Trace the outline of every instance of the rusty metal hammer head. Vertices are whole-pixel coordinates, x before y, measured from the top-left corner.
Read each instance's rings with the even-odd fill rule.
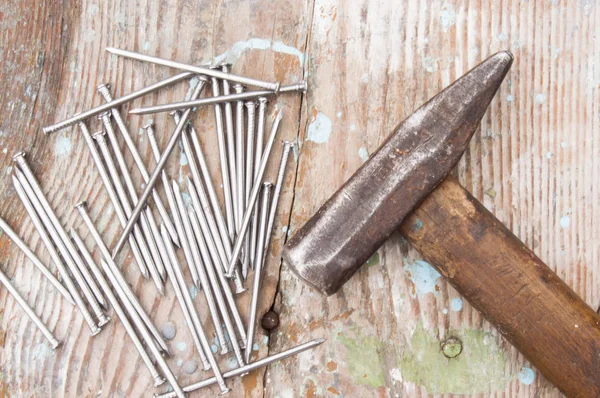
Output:
[[[512,64],[513,58],[509,52],[499,52],[488,58],[434,97],[402,122],[374,154],[318,211],[289,241],[283,251],[284,262],[303,280],[325,294],[330,295],[336,292],[368,259],[399,226],[403,220],[447,175],[459,161],[487,108]]]

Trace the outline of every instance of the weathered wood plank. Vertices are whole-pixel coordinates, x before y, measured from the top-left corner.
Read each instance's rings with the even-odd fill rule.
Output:
[[[302,147],[290,229],[295,231],[350,176],[400,120],[457,77],[496,50],[509,49],[517,56],[508,80],[493,103],[458,170],[462,183],[557,272],[592,306],[598,306],[597,244],[598,227],[592,222],[598,211],[598,166],[595,154],[599,144],[593,133],[598,125],[598,56],[592,32],[597,31],[598,7],[591,2],[567,4],[556,2],[356,2],[316,1],[310,44],[310,87],[301,137]],[[276,306],[282,313],[282,328],[274,346],[283,345],[290,337],[301,340],[312,334],[330,338],[324,349],[270,369],[267,377],[278,382],[268,391],[269,395],[336,396],[416,396],[465,394],[475,396],[559,396],[558,392],[534,371],[485,321],[396,236],[391,239],[365,269],[345,286],[342,292],[328,299],[321,298],[283,268]],[[464,352],[455,360],[446,360],[439,346],[449,335],[462,338]]]
[[[36,2],[0,5],[0,74],[3,92],[0,107],[5,113],[0,125],[0,212],[33,247],[45,263],[49,260],[10,185],[10,157],[17,149],[25,149],[48,197],[66,226],[82,226],[71,206],[82,198],[90,200],[92,216],[108,243],[115,244],[120,228],[77,128],[44,138],[39,127],[102,102],[94,87],[108,80],[117,96],[168,76],[174,71],[108,56],[102,49],[110,45],[198,63],[217,59],[234,61],[234,71],[255,77],[293,82],[307,75],[311,89],[307,97],[280,96],[276,103],[289,109],[283,124],[283,138],[300,138],[298,163],[292,160],[281,200],[259,314],[273,306],[281,315],[281,328],[257,338],[260,357],[314,337],[329,337],[327,345],[233,383],[236,396],[272,396],[451,396],[457,392],[473,396],[559,396],[555,389],[535,373],[531,379],[526,363],[487,323],[395,235],[379,252],[377,257],[336,296],[325,300],[295,279],[285,268],[279,269],[278,255],[287,233],[292,234],[364,161],[399,121],[447,84],[494,51],[508,48],[515,53],[515,65],[458,169],[462,183],[593,307],[600,301],[598,262],[600,254],[599,200],[600,167],[598,139],[600,44],[594,37],[600,18],[600,8],[593,2],[452,1],[412,2],[372,1],[191,2],[174,0],[140,3],[116,0],[109,2]],[[0,263],[65,345],[54,354],[48,352],[41,336],[20,313],[13,300],[0,290],[1,393],[7,396],[146,396],[152,391],[151,380],[117,320],[92,340],[79,314],[65,303],[6,239],[0,237]],[[118,258],[145,307],[160,327],[173,321],[178,335],[169,343],[176,356],[168,360],[183,384],[207,377],[199,371],[185,373],[196,357],[171,288],[161,300],[150,283],[142,281],[127,251]],[[218,177],[218,157],[212,109],[200,110],[194,122],[204,144],[211,169]],[[184,98],[190,85],[184,84],[137,101],[132,106],[162,103]],[[463,339],[465,351],[454,361],[440,357],[439,344],[453,334]],[[189,171],[177,149],[167,169],[175,179]],[[156,115],[157,132],[164,147],[173,122],[165,115]],[[136,140],[145,159],[152,159],[146,137],[139,135]],[[128,118],[133,133],[150,118],[145,118]],[[273,179],[281,148],[277,144],[269,174]],[[207,319],[203,298],[197,298],[202,318]],[[239,298],[245,314],[248,296]]]

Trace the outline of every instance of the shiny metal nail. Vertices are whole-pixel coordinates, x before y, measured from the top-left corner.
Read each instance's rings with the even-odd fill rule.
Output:
[[[263,271],[261,256],[255,263],[252,294],[249,310],[249,318],[247,328],[247,343],[245,351],[245,359],[246,363],[250,363],[250,357],[252,350],[256,321],[259,294]],[[273,185],[268,182],[262,184],[262,197],[260,211],[260,221],[258,239],[258,246],[263,247],[264,245],[267,223],[270,202]]]
[[[231,320],[227,311],[227,305],[223,298],[220,287],[213,270],[220,270],[218,264],[220,260],[202,207],[198,198],[196,189],[188,178],[188,190],[193,203],[188,208],[188,214],[194,237],[199,246],[202,255],[205,260],[205,272],[204,277],[209,276],[210,284],[203,280],[203,286],[208,286],[212,292],[222,314],[226,329],[231,339],[233,349],[239,364],[243,364],[241,348],[235,336],[235,332],[232,325]],[[221,323],[214,319],[215,324],[215,328],[221,328]],[[218,314],[215,307],[213,313]],[[237,308],[234,308],[233,311],[237,312]],[[229,294],[233,298],[230,289]],[[226,340],[222,340],[226,346]]]
[[[138,226],[134,229],[134,235],[138,244],[144,259],[145,264],[160,294],[164,296],[164,287],[157,268],[154,262],[154,257],[151,253],[158,250],[151,239],[149,228],[145,214],[141,214],[140,221],[143,231],[147,233],[143,235]],[[109,148],[106,140],[104,131],[100,131],[92,136],[98,144],[105,164],[108,169],[108,173],[119,197],[120,204],[124,211],[126,216],[130,216],[131,212],[131,207],[129,199],[121,182]],[[153,247],[151,250],[149,247]]]
[[[114,188],[110,177],[107,172],[101,156],[88,129],[86,124],[80,121],[79,126],[87,146],[92,156],[96,168],[99,173],[104,186],[108,194],[120,224],[124,227],[127,222],[127,218],[121,204],[117,194]],[[135,261],[142,275],[146,279],[150,278],[149,273],[138,245],[133,235],[127,238],[128,239]]]
[[[26,256],[39,270],[67,301],[75,306],[75,303],[71,295],[68,291],[45,265],[41,261],[18,235],[10,227],[1,217],[0,220],[0,230],[4,232]]]
[[[188,119],[191,113],[191,109],[187,109],[182,115],[180,122],[171,136],[163,153],[154,170],[152,175],[147,183],[143,193],[141,194],[138,202],[113,251],[116,253],[120,251],[127,240],[129,235],[133,229],[148,199],[152,192],[154,186],[159,178],[164,168],[169,157],[176,145],[187,124]],[[204,87],[206,82],[201,79],[194,90],[193,96],[199,96]]]
[[[247,85],[257,87],[263,88],[277,92],[280,86],[280,83],[267,82],[223,72],[222,71],[204,67],[190,65],[175,61],[147,55],[125,50],[109,47],[105,49],[111,53],[124,57],[161,65],[169,67],[188,71],[213,77],[220,79],[225,79]]]
[[[179,213],[181,217],[182,224],[190,251],[191,258],[187,265],[191,268],[195,268],[198,279],[197,286],[204,288],[204,284],[201,277],[201,271],[203,267],[202,259],[197,251],[197,247],[194,243],[191,227],[187,215],[186,205],[184,201],[183,195],[178,184],[173,181],[173,185],[175,197]]]
[[[200,278],[203,289],[202,289],[208,305],[209,314],[212,320],[220,349],[220,356],[229,352],[218,310],[216,306],[214,295],[206,274],[206,263],[212,261],[209,254],[206,244],[202,236],[196,236],[191,225],[189,217],[188,210],[193,205],[189,204],[184,210],[186,215],[184,224],[187,234],[190,239],[190,244],[192,248],[192,253],[196,263],[200,264],[199,271]]]
[[[147,215],[147,217],[152,234],[154,236],[161,237],[155,240],[160,256],[162,260],[162,267],[158,268],[159,275],[163,283],[165,283],[167,278],[166,267],[169,261],[168,254],[166,251],[166,247],[161,235],[160,230],[154,218]],[[148,207],[146,210],[147,213],[152,212]],[[172,241],[172,236],[169,232],[169,236]],[[162,222],[161,225],[165,225]]]
[[[228,231],[214,186],[212,180],[211,174],[209,169],[197,134],[192,125],[190,124],[187,132],[192,142],[193,150],[186,150],[185,147],[189,146],[187,139],[182,141],[184,147],[184,151],[196,154],[191,158],[198,161],[198,165],[202,176],[202,181],[198,182],[199,177],[195,163],[190,166],[192,173],[192,177],[199,188],[203,186],[203,182],[207,192],[212,212],[207,210],[206,214],[213,236],[216,245],[222,258],[228,258],[231,254],[231,243]],[[198,195],[202,195],[203,206],[207,205],[206,193],[202,190]],[[176,123],[178,123],[180,116],[179,111],[172,114]],[[182,137],[186,137],[185,133]]]
[[[220,162],[220,167],[225,205],[225,212],[230,239],[232,240],[235,233],[234,226],[235,228],[233,208],[233,201],[231,185],[231,178],[229,174],[229,168],[226,143],[225,140],[225,134],[223,126],[223,118],[222,109],[220,104],[214,104],[218,143]],[[219,82],[216,78],[212,77],[212,92],[214,97],[218,97],[220,95]]]
[[[84,274],[87,281],[93,281],[95,284],[96,282],[95,278],[91,274],[89,268],[89,263],[93,261],[90,254],[85,247],[82,240],[74,229],[70,229],[70,235],[76,246],[82,258],[88,266],[82,263],[81,264],[77,263],[82,274]],[[108,316],[103,314],[100,316],[98,316],[99,322],[98,326],[102,327],[112,319]],[[105,309],[108,310],[108,305],[106,305]]]
[[[252,179],[254,180],[258,174],[259,168],[263,153],[265,124],[267,104],[268,101],[266,97],[262,97],[258,99],[259,106],[256,139],[256,144],[253,169],[254,173]],[[258,211],[254,210],[253,215],[250,233],[250,247],[251,251],[250,254],[253,261],[256,257],[256,247],[258,228]],[[253,262],[251,264],[253,267]]]
[[[195,310],[192,298],[186,287],[184,278],[180,268],[176,265],[168,269],[170,272],[169,277],[172,282],[178,298],[182,307],[187,306],[191,315],[190,323],[190,327],[195,329],[200,339],[201,347],[196,347],[200,353],[204,350],[210,366],[216,378],[222,395],[230,391],[226,385],[221,372],[215,359],[200,320]],[[173,247],[168,241],[167,246],[171,261],[170,264],[177,264],[177,258]],[[162,234],[167,236],[167,232],[163,226]],[[205,291],[211,289],[207,287]]]
[[[235,103],[236,107],[236,118],[235,122],[236,134],[236,169],[238,196],[236,201],[238,208],[239,220],[238,218],[235,232],[237,233],[241,227],[245,206],[245,188],[244,184],[245,178],[245,162],[244,158],[245,154],[244,129],[244,103],[241,99]],[[244,90],[242,85],[237,84],[233,86],[236,93],[241,94]]]
[[[191,250],[190,239],[187,235],[183,223],[183,217],[186,216],[179,211],[178,200],[177,198],[181,196],[181,193],[178,185],[176,181],[172,179],[171,183],[172,191],[167,194],[168,201],[175,224],[180,241],[184,254],[185,259],[193,282],[196,287],[200,289],[202,285],[199,277],[197,268],[195,265]]]
[[[103,312],[92,291],[89,286],[89,282],[86,281],[80,271],[78,266],[75,262],[60,235],[55,228],[33,189],[25,176],[19,168],[15,168],[16,177],[34,209],[37,213],[48,234],[53,240],[55,245],[63,259],[67,269],[69,270],[75,281],[99,322],[98,327],[100,327],[108,322],[108,320]],[[83,260],[77,255],[79,261],[83,266]]]
[[[34,193],[40,205],[41,210],[46,214],[57,234],[67,248],[67,252],[64,253],[63,256],[70,256],[75,263],[81,264],[82,260],[66,233],[59,220],[43,192],[29,165],[26,160],[24,152],[19,152],[12,158],[19,166],[18,171],[22,173],[24,178],[23,181],[27,181]],[[97,287],[96,285],[90,284],[90,289],[94,296],[97,303],[102,306],[106,305],[104,298]]]
[[[257,104],[251,100],[245,103],[247,114],[247,129],[246,140],[245,191],[245,203],[248,203],[254,179],[254,156],[256,117],[256,110]],[[250,246],[250,240],[251,234],[247,234],[244,249],[244,257],[242,263],[242,274],[245,280],[248,274],[248,270],[251,262],[254,258],[253,254],[254,250]]]
[[[297,91],[301,92],[306,93],[308,89],[308,85],[306,80],[303,80],[303,81],[293,84],[285,86],[282,86],[279,91],[281,93],[292,92]]]
[[[223,377],[227,379],[247,374],[255,370],[308,350],[313,348],[325,342],[327,339],[315,339],[279,353],[267,357],[247,365],[227,372],[223,374]],[[217,379],[214,377],[183,387],[183,390],[187,393],[192,392],[216,383]],[[154,395],[154,398],[172,398],[176,396],[174,393],[170,392],[162,395]]]
[[[235,353],[239,363],[243,363],[243,358],[241,351],[246,345],[246,338],[245,329],[230,287],[227,281],[216,265],[214,254],[212,254],[213,261],[207,264],[206,271],[227,331]],[[199,211],[194,207],[187,210],[193,230],[196,237],[200,236],[204,237],[206,242],[210,242],[206,239],[206,235],[202,230],[206,228],[203,218],[202,210]],[[236,335],[231,318],[232,315],[242,344],[239,344]]]
[[[241,101],[243,102],[247,100],[259,98],[260,97],[274,95],[274,92],[266,91],[251,91],[241,93],[226,95],[228,96],[222,95],[187,101],[164,104],[139,108],[135,108],[129,111],[130,114],[139,115],[143,115],[175,111],[180,109],[180,111],[212,105],[221,107],[220,105],[228,102]]]
[[[48,341],[52,349],[56,349],[61,343],[54,337],[52,333],[40,318],[36,314],[26,301],[18,292],[14,286],[11,283],[8,277],[0,270],[0,281],[6,288],[16,301],[37,327]]]
[[[49,134],[60,130],[75,124],[89,118],[100,114],[113,108],[132,101],[137,98],[154,92],[161,88],[166,87],[178,82],[192,77],[195,73],[187,72],[183,72],[148,86],[102,105],[96,107],[87,111],[77,114],[61,122],[41,128],[44,134]]]
[[[212,354],[211,350],[203,345],[202,338],[203,330],[198,315],[191,298],[184,278],[174,249],[169,240],[166,244],[167,251],[170,260],[167,269],[168,276],[171,283],[176,294],[176,297],[195,346],[202,363],[204,370],[209,370],[212,365],[207,356]],[[165,228],[161,226],[161,232],[167,233]],[[200,328],[196,327],[199,323]]]
[[[167,355],[171,355],[168,347],[146,312],[143,308],[114,261],[107,247],[91,219],[86,208],[86,202],[81,202],[75,205],[101,253],[105,261],[101,263],[106,264],[105,272],[111,281],[116,292],[132,317],[132,320],[140,332],[145,331],[150,333],[153,337],[146,342],[149,344],[155,341],[158,346],[158,349]]]
[[[266,262],[267,255],[277,210],[281,191],[283,184],[287,164],[291,149],[294,147],[294,143],[287,141],[283,141],[283,149],[279,169],[269,213],[267,228],[265,235],[265,240],[262,249],[259,245],[257,248],[257,255],[261,255],[261,260],[254,260],[262,263]]]
[[[157,387],[165,381],[158,372],[152,360],[146,351],[141,341],[123,309],[100,270],[93,260],[83,241],[75,230],[71,230],[71,236],[85,260],[88,267],[94,275],[100,286],[121,322],[153,378],[155,387]]]
[[[238,191],[237,184],[236,152],[235,145],[235,137],[233,117],[233,110],[231,101],[223,104],[225,118],[227,150],[227,154],[229,165],[229,170],[231,185],[234,217],[235,225],[239,225],[242,217],[239,213],[239,208],[237,205]],[[222,80],[224,96],[231,94],[231,88],[229,80]],[[231,64],[222,64],[221,67],[223,72],[230,73],[231,69]]]
[[[13,176],[12,178],[15,189],[28,214],[51,256],[52,259],[60,273],[65,284],[80,311],[85,321],[91,329],[91,335],[93,336],[99,333],[101,330],[96,324],[91,314],[87,308],[84,301],[61,259],[45,229],[35,209],[16,176]]]
[[[116,162],[127,191],[123,187],[118,173],[113,174],[113,179],[114,183],[117,188],[117,193],[119,193],[119,186],[124,195],[120,195],[121,201],[125,203],[124,208],[127,213],[131,211],[131,205],[137,204],[138,198],[135,186],[122,152],[110,118],[111,112],[98,115],[102,122]],[[156,241],[162,239],[160,236],[154,236],[149,226],[148,216],[154,217],[151,211],[147,212],[148,206],[140,217],[140,224],[142,228],[143,237],[151,255],[147,260],[148,268],[156,283],[156,276],[162,274],[159,270],[163,268],[162,260],[159,253]],[[114,166],[113,158],[107,146],[103,152]],[[158,290],[163,294],[164,290],[159,282],[157,286]],[[113,168],[116,172],[116,167]]]
[[[261,162],[258,173],[255,179],[256,183],[252,190],[249,203],[246,207],[243,223],[238,235],[232,254],[228,268],[227,277],[232,277],[242,248],[244,243],[244,239],[247,231],[258,196],[260,189],[260,182],[264,175],[268,161],[269,156],[276,136],[278,131],[279,125],[283,116],[283,109],[278,112],[278,113],[273,123],[270,135],[267,141],[265,150]]]
[[[111,113],[128,148],[141,175],[146,183],[150,177],[148,171],[135,143],[132,138],[118,108],[111,108]],[[160,196],[156,190],[152,190],[152,195],[158,211],[165,226],[169,232],[170,238],[178,245],[178,239],[175,228],[171,220]],[[99,92],[108,103],[114,100],[111,93],[109,84],[103,84],[97,87]],[[155,240],[158,240],[158,236],[155,236]]]

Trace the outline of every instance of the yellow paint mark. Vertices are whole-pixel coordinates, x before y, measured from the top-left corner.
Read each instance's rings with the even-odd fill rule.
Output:
[[[243,395],[248,396],[252,396],[253,394],[253,390],[257,387],[259,374],[261,372],[254,371],[244,377],[242,377],[242,382],[245,394]]]
[[[335,395],[340,395],[340,392],[336,390],[333,386],[329,386],[331,387],[327,388],[327,391]]]

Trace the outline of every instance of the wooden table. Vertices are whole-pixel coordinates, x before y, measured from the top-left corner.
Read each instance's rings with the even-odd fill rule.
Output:
[[[283,192],[259,312],[274,308],[281,315],[281,326],[269,334],[260,328],[255,357],[262,357],[313,338],[328,337],[325,345],[231,383],[233,396],[308,397],[397,397],[452,396],[553,397],[561,395],[426,263],[398,236],[393,236],[339,294],[326,299],[303,284],[278,260],[282,245],[369,156],[398,122],[445,86],[493,52],[508,49],[516,55],[514,65],[459,166],[460,181],[594,308],[600,303],[600,127],[600,6],[594,0],[536,2],[502,1],[211,1],[109,2],[36,0],[0,5],[0,110],[0,213],[48,264],[50,259],[9,182],[14,152],[24,150],[63,224],[83,232],[89,249],[94,246],[72,206],[81,199],[89,200],[92,216],[108,244],[113,246],[121,230],[78,129],[68,129],[45,138],[40,127],[102,103],[94,87],[108,81],[119,96],[175,73],[171,70],[118,58],[102,51],[108,45],[193,63],[227,60],[234,63],[233,71],[254,77],[291,83],[307,77],[310,89],[307,95],[280,95],[275,104],[288,110],[283,123],[283,138],[297,139],[299,144]],[[54,353],[4,289],[0,289],[0,396],[138,397],[155,393],[149,375],[116,318],[94,339],[79,313],[59,296],[6,237],[0,237],[0,265],[64,345]],[[168,361],[183,385],[208,377],[193,367],[198,359],[170,285],[164,298],[159,297],[151,282],[142,280],[126,251],[118,258],[128,279],[159,328],[173,321],[178,333],[169,343],[175,355]],[[201,109],[194,118],[216,177],[218,162],[213,109]],[[187,83],[134,102],[133,107],[181,100],[190,87]],[[439,348],[450,336],[462,340],[462,353],[454,359],[446,359]],[[176,180],[189,171],[178,148],[167,170]],[[153,117],[163,147],[174,125],[167,115]],[[135,134],[144,157],[153,165],[146,136]],[[136,132],[150,117],[129,117],[130,130]],[[273,179],[281,148],[277,144],[269,174]],[[201,294],[197,300],[203,319],[207,317]],[[248,296],[238,298],[245,315]],[[225,370],[232,359],[221,358]]]

